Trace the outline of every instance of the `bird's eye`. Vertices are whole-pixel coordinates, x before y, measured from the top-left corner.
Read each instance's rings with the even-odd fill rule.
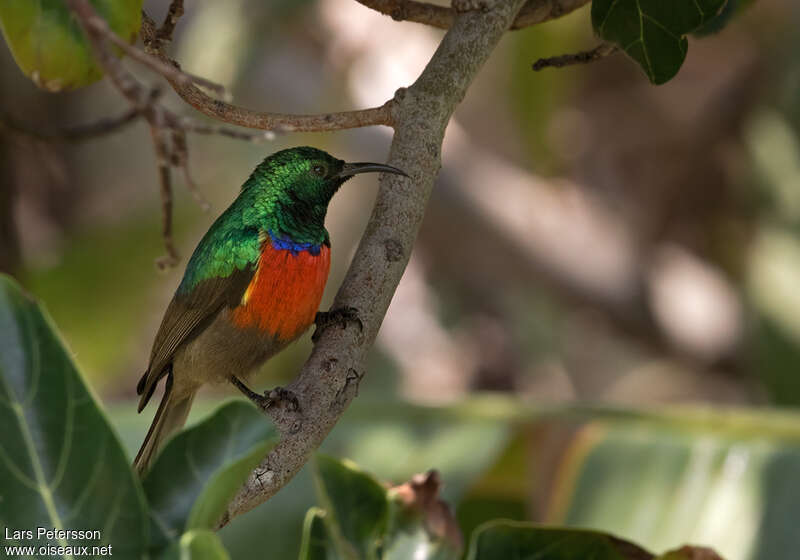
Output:
[[[327,171],[326,167],[324,165],[320,164],[316,164],[311,169],[312,173],[320,177],[324,177],[326,175]]]

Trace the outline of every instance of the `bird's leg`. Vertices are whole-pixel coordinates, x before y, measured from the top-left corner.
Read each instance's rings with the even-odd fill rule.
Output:
[[[353,322],[357,324],[359,329],[363,331],[363,324],[359,317],[358,310],[353,307],[341,307],[325,312],[317,312],[315,318],[316,328],[311,341],[316,342],[323,332],[329,327],[335,324],[339,324],[343,330],[347,326],[348,322]]]
[[[250,399],[253,403],[262,408],[266,408],[269,404],[264,402],[265,401],[265,397],[253,391],[244,383],[236,376],[231,376],[230,379],[231,383],[239,389],[244,395]]]
[[[290,410],[299,410],[299,402],[295,394],[290,390],[280,387],[265,391],[263,395],[253,391],[236,376],[231,376],[230,381],[235,386],[257,406],[264,410],[282,401],[287,401],[290,405]]]

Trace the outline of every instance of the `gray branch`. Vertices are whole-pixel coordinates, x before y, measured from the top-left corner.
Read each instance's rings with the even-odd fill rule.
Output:
[[[223,526],[236,516],[250,510],[270,498],[296,474],[327,435],[356,393],[365,371],[365,360],[408,261],[436,177],[441,166],[441,148],[445,130],[453,112],[465,95],[470,84],[518,13],[525,0],[497,0],[487,11],[474,11],[458,14],[426,68],[414,84],[396,92],[392,108],[395,131],[388,163],[405,170],[412,179],[383,174],[375,207],[352,263],[334,302],[334,307],[352,306],[358,310],[364,330],[353,324],[345,329],[331,328],[323,332],[296,380],[289,387],[299,398],[299,412],[282,407],[270,413],[282,435],[280,442],[253,472],[243,487],[230,503],[218,525]]]

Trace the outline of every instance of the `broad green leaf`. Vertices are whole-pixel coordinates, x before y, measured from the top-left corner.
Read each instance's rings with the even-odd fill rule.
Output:
[[[566,454],[567,460],[559,469],[565,474],[555,491],[549,522],[597,529],[623,535],[656,550],[672,549],[686,542],[713,547],[725,558],[748,560],[767,558],[774,560],[794,559],[800,544],[796,523],[800,501],[800,444],[795,440],[782,438],[765,422],[761,431],[746,435],[713,425],[710,415],[707,430],[687,429],[678,425],[655,425],[639,422],[594,422],[585,427]]]
[[[725,4],[726,0],[594,0],[592,4],[592,23],[597,34],[602,38],[619,46],[641,66],[652,83],[661,85],[675,76],[683,63],[688,49],[688,42],[685,36],[716,17]]]
[[[323,445],[326,453],[350,457],[369,467],[379,480],[403,480],[429,466],[441,467],[445,496],[457,509],[462,530],[469,537],[473,527],[493,518],[523,519],[547,503],[556,504],[546,522],[562,525],[567,515],[576,523],[624,536],[653,551],[661,552],[688,543],[715,547],[727,560],[793,560],[800,545],[800,534],[792,525],[800,515],[800,457],[800,414],[789,409],[662,405],[639,408],[578,404],[544,404],[503,397],[475,395],[455,406],[436,407],[357,399]],[[313,498],[310,464],[286,489],[249,514],[238,518],[220,532],[232,557],[246,557],[251,550],[270,550],[275,558],[297,558],[304,517]],[[583,460],[591,460],[594,428],[581,433],[580,426],[616,426],[612,438],[627,425],[629,446],[645,445],[644,453],[607,452],[605,466],[593,479],[583,468]],[[121,421],[120,430],[137,445],[146,426],[132,404],[125,403],[114,416]],[[676,432],[682,434],[682,445],[692,447],[693,461],[677,463],[646,447],[649,439],[666,448]],[[725,444],[727,468],[703,475],[702,450],[711,440]],[[553,485],[553,446],[572,442],[559,484]],[[677,469],[671,475],[652,474],[661,461],[664,469]],[[697,502],[692,500],[691,480],[698,480]],[[604,515],[621,516],[617,526],[603,519]],[[736,515],[736,522],[717,522],[727,513]],[[485,439],[459,436],[470,429]],[[772,450],[766,463],[759,460],[762,450]],[[210,402],[197,404],[209,411]],[[642,511],[638,519],[629,512]]]
[[[218,536],[213,532],[209,530],[193,530],[185,533],[178,540],[173,542],[162,554],[158,556],[158,560],[229,560],[229,556],[227,552],[224,548]]]
[[[20,69],[40,87],[50,91],[62,91],[85,86],[101,78],[102,71],[95,61],[89,44],[78,22],[71,14],[64,0],[1,0],[0,5],[0,28],[15,60]],[[104,18],[112,30],[125,40],[134,42],[141,23],[142,0],[89,0],[99,15]]]
[[[641,560],[654,557],[638,546],[605,534],[592,531],[541,527],[531,524],[506,521],[493,521],[477,529],[473,536],[468,557],[469,560],[522,559],[539,560]]]
[[[148,524],[142,491],[117,438],[83,382],[49,319],[38,305],[27,297],[11,277],[0,275],[0,425],[4,428],[0,444],[0,526],[6,530],[48,528],[102,531],[99,539],[86,540],[64,539],[27,541],[21,537],[6,539],[5,545],[95,546],[112,545],[114,558],[141,558],[147,548]]]
[[[329,531],[333,538],[337,552],[342,558],[365,559],[378,558],[379,539],[386,527],[388,512],[388,503],[386,491],[372,476],[360,470],[354,465],[348,462],[341,462],[331,457],[320,455],[316,460],[315,479],[321,502],[327,512],[325,519]]]
[[[251,471],[277,441],[277,433],[272,423],[250,404],[243,401],[233,401],[221,407],[207,419],[180,433],[169,441],[142,482],[150,507],[150,513],[153,523],[153,548],[159,548],[189,529],[209,529],[214,527],[229,501],[244,482]]]
[[[319,508],[314,507],[309,509],[304,520],[302,540],[300,549],[299,560],[333,560],[337,558],[334,548],[332,539],[326,526],[325,521],[326,512]]]

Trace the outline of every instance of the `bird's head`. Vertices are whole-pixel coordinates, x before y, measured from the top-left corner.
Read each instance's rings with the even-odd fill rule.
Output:
[[[324,219],[324,212],[333,196],[344,182],[357,174],[372,172],[384,172],[408,176],[403,171],[389,165],[374,163],[348,163],[332,156],[326,152],[312,147],[296,147],[279,151],[267,157],[256,169],[250,179],[243,187],[243,192],[253,188],[257,193],[256,204],[278,205],[280,211],[288,213],[300,218],[309,213],[315,215],[321,211]]]

